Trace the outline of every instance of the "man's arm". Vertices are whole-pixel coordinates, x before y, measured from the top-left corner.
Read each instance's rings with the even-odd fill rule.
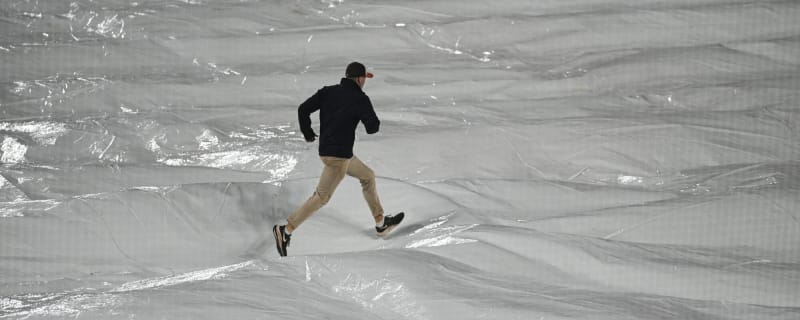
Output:
[[[318,90],[315,94],[310,97],[298,107],[298,118],[300,126],[301,131],[304,137],[307,142],[311,142],[315,141],[316,135],[311,126],[311,121],[310,114],[320,109],[320,96],[322,90]]]
[[[373,134],[379,132],[380,121],[376,114],[369,98],[365,96],[365,109],[361,116],[361,121],[364,125],[368,134]]]

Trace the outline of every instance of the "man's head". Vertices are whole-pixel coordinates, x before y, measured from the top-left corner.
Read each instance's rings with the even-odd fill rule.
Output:
[[[365,83],[366,78],[373,78],[374,75],[371,73],[366,71],[366,69],[364,65],[358,62],[352,62],[347,66],[346,71],[346,78],[353,79],[351,80],[355,81],[362,89]]]

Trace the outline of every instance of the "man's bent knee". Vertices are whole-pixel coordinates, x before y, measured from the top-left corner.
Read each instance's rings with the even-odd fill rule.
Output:
[[[320,205],[323,206],[327,204],[331,198],[331,194],[327,192],[318,192],[318,191],[314,193],[314,196],[318,198],[319,200]]]
[[[364,175],[359,177],[359,180],[362,185],[374,184],[376,178],[373,171],[369,169],[368,170]]]

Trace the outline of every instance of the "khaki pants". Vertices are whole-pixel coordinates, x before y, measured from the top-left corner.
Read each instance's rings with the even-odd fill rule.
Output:
[[[348,175],[357,178],[361,183],[363,195],[376,222],[383,218],[383,209],[380,203],[376,188],[375,173],[354,155],[351,159],[332,157],[321,157],[324,167],[315,192],[305,203],[288,217],[288,226],[292,231],[299,227],[306,219],[312,215],[327,203],[330,199],[338,185],[343,179],[345,175]]]

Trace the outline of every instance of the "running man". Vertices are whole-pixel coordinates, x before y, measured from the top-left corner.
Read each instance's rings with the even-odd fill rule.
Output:
[[[380,123],[369,98],[363,91],[367,78],[373,78],[373,74],[367,71],[364,65],[355,61],[347,66],[345,76],[339,84],[323,87],[299,106],[298,115],[301,131],[306,141],[310,143],[315,141],[317,136],[311,126],[310,114],[319,110],[320,127],[319,144],[319,155],[324,167],[315,191],[307,201],[289,216],[285,225],[275,225],[273,231],[278,252],[282,256],[286,256],[292,233],[307,219],[326,204],[345,175],[359,179],[362,187],[362,192],[374,219],[378,236],[386,235],[403,220],[404,213],[385,216],[376,189],[376,181],[374,172],[353,154],[355,134],[359,122],[363,123],[368,134],[378,133]]]

